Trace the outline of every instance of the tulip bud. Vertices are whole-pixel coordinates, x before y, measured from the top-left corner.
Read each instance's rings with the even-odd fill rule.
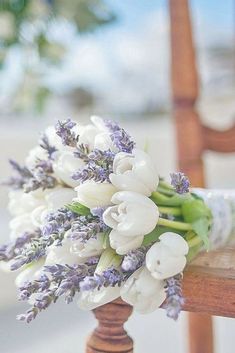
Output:
[[[91,209],[92,208],[98,207],[107,206],[111,204],[111,199],[113,195],[116,191],[116,189],[112,184],[108,183],[97,183],[93,181],[88,181],[76,187],[75,189],[77,192],[77,196],[78,197],[73,200],[79,202],[83,205]]]
[[[160,241],[154,244],[148,251],[146,255],[146,266],[151,273],[154,278],[159,279],[165,279],[173,276],[183,271],[186,264],[186,259],[185,255],[187,255],[189,248],[187,242],[178,234],[171,232],[167,232],[162,234],[159,238]]]

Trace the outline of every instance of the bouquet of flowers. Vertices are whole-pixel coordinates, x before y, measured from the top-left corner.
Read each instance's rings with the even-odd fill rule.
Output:
[[[141,313],[150,313],[163,304],[169,317],[176,319],[184,303],[181,287],[182,273],[187,263],[202,249],[218,246],[227,241],[234,228],[234,196],[228,200],[227,196],[199,189],[190,190],[189,179],[182,173],[172,173],[170,184],[158,177],[158,173],[149,155],[138,148],[127,132],[115,123],[93,116],[90,125],[81,126],[70,120],[66,120],[48,128],[40,138],[38,145],[30,151],[23,166],[12,160],[10,162],[16,174],[5,183],[11,187],[9,194],[9,209],[13,217],[10,223],[10,242],[0,247],[0,263],[2,267],[18,272],[16,284],[19,290],[19,299],[27,301],[32,306],[26,313],[18,316],[19,320],[30,322],[43,310],[47,308],[62,295],[68,304],[76,297],[80,308],[91,310],[120,297]]]

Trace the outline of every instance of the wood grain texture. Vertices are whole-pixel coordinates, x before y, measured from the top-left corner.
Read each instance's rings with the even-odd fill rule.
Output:
[[[128,319],[132,312],[132,307],[126,303],[125,303],[120,299],[118,299],[105,305],[97,308],[93,311],[98,321],[98,325],[92,334],[88,339],[87,344],[86,353],[133,353],[133,340],[129,337],[124,329],[123,325]]]
[[[198,96],[198,77],[192,31],[190,13],[187,0],[169,0],[171,45],[171,79],[173,110],[174,123],[175,123],[179,170],[185,172],[189,177],[192,185],[203,187],[204,183],[203,152],[205,148],[205,132],[196,109],[196,104]],[[188,318],[189,338],[189,347],[190,353],[213,353],[213,334],[212,317],[205,315],[190,313]],[[190,289],[197,277],[193,278],[190,271],[185,275],[184,286],[184,294],[187,296],[185,309],[199,311],[203,308],[197,306],[193,300],[190,301],[191,295],[197,293],[198,289],[194,287],[194,291],[190,293]]]
[[[185,270],[183,284],[183,292],[186,302],[184,309],[188,311],[192,311],[210,314],[220,316],[235,317],[235,249],[225,249],[219,251],[204,253],[198,256],[190,266]]]

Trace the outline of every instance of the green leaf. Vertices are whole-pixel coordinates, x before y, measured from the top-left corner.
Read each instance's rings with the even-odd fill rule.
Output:
[[[172,228],[167,227],[163,226],[156,226],[154,230],[153,231],[146,235],[145,235],[144,239],[142,243],[143,246],[146,246],[156,241],[157,241],[161,234],[165,233],[166,232],[172,232]],[[177,233],[183,235],[185,232],[178,230],[177,229]]]
[[[193,222],[201,218],[206,218],[211,219],[211,212],[209,208],[206,205],[203,200],[197,199],[193,199],[191,200],[185,201],[182,206],[182,212],[184,220],[189,223]]]
[[[192,223],[192,227],[195,232],[202,240],[207,250],[209,250],[209,246],[210,248],[208,233],[209,235],[210,220],[205,217],[197,220]]]
[[[103,233],[103,237],[102,244],[103,248],[106,249],[110,247],[109,235],[110,231],[107,231],[109,232]]]
[[[71,204],[66,205],[67,208],[71,211],[80,215],[87,216],[85,215],[90,215],[90,209],[83,205],[78,202],[74,202]]]

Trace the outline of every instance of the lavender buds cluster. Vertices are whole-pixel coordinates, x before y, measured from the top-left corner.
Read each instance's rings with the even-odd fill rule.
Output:
[[[166,286],[165,284],[166,293],[167,297],[164,305],[165,311],[166,309],[167,316],[175,320],[177,320],[181,311],[182,307],[184,303],[184,299],[182,295],[182,274],[179,274],[175,276],[165,280]]]
[[[170,174],[171,178],[171,184],[175,189],[177,193],[182,194],[189,192],[190,183],[188,178],[184,173],[178,172],[176,173],[172,173]]]
[[[125,279],[125,275],[120,271],[113,267],[111,267],[107,269],[101,274],[96,274],[96,273],[92,276],[86,276],[83,281],[80,282],[80,290],[83,291],[88,291],[96,289],[98,289],[98,290],[102,287],[113,287],[117,285],[120,286]]]
[[[18,315],[17,319],[28,323],[35,319],[39,312],[46,309],[50,304],[55,303],[60,296],[64,295],[66,303],[70,303],[73,299],[75,295],[80,289],[80,283],[86,276],[94,273],[94,266],[82,265],[75,265],[73,266],[56,264],[51,266],[45,266],[44,271],[39,278],[31,282],[27,282],[19,288],[19,300],[27,300],[31,298],[31,302],[33,302],[33,306],[24,314]],[[32,295],[34,296],[32,301]]]
[[[124,152],[131,153],[135,145],[134,141],[133,141],[128,133],[116,123],[110,120],[108,120],[104,123],[106,123],[106,127],[108,128],[110,132],[110,136],[113,143],[118,149],[120,152]]]
[[[115,154],[110,150],[102,151],[98,149],[95,149],[86,155],[86,164],[82,169],[77,172],[73,174],[72,178],[75,180],[79,180],[82,184],[83,183],[88,180],[92,180],[96,182],[109,182],[109,176],[111,172],[112,174],[113,168],[113,162]],[[76,156],[77,152],[75,152]]]
[[[75,132],[71,130],[76,126],[76,123],[72,121],[70,120],[72,119],[68,119],[62,122],[60,121],[59,120],[55,127],[56,131],[56,134],[61,138],[63,145],[72,147],[76,147],[77,146],[78,138],[75,133]]]

